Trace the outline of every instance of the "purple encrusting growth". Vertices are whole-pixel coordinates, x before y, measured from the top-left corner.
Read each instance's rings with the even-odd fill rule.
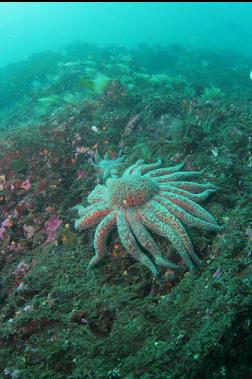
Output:
[[[54,215],[48,219],[45,225],[45,229],[44,229],[47,235],[47,239],[44,244],[48,244],[56,242],[57,237],[58,233],[58,228],[62,225],[62,221],[59,217],[58,215]]]
[[[0,229],[0,240],[2,240],[7,228],[11,226],[11,223],[10,218],[6,218],[2,223]]]

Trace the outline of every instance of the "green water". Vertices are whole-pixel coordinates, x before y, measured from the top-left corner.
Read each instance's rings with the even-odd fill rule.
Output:
[[[2,2],[0,8],[0,44],[1,48],[0,65],[22,59],[33,53],[51,49],[55,50],[75,40],[82,40],[102,46],[114,44],[129,47],[133,47],[140,43],[156,43],[160,44],[177,43],[194,47],[200,46],[206,48],[230,48],[252,54],[252,32],[251,28],[252,8],[250,3],[237,2],[217,3],[152,3],[112,3],[108,2],[100,3],[47,3],[43,4],[35,3],[6,3]]]

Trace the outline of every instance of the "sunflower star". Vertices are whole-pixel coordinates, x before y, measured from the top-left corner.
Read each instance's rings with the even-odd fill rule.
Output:
[[[181,171],[184,165],[180,164],[169,168],[160,168],[161,161],[147,165],[143,160],[139,160],[133,165],[126,169],[122,177],[114,177],[107,180],[105,185],[97,185],[87,198],[89,206],[85,207],[78,205],[73,208],[78,210],[79,219],[75,220],[75,229],[82,230],[97,225],[94,238],[95,255],[89,263],[89,268],[94,267],[107,253],[107,240],[111,230],[116,226],[122,244],[131,256],[149,269],[155,275],[159,274],[156,265],[178,270],[179,266],[163,256],[158,244],[151,235],[150,231],[167,238],[172,244],[190,270],[194,269],[195,265],[201,265],[202,261],[194,251],[192,243],[185,226],[194,227],[210,231],[222,231],[222,227],[218,225],[214,217],[198,204],[218,189],[213,184],[209,183],[202,184],[187,180],[199,177],[203,171]]]
[[[116,158],[114,159],[110,159],[110,155],[107,151],[103,159],[100,156],[98,152],[95,155],[94,160],[90,157],[89,161],[96,170],[99,181],[105,182],[109,177],[114,176],[117,174],[117,168],[125,161],[126,157],[126,155],[122,155],[122,150],[120,150]]]

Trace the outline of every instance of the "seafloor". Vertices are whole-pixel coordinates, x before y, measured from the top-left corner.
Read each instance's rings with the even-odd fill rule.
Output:
[[[252,245],[252,82],[249,77],[252,59],[231,51],[214,51],[186,48],[176,45],[166,47],[142,45],[133,50],[114,47],[103,49],[85,43],[73,43],[57,53],[47,52],[35,55],[22,62],[11,64],[0,70],[0,273],[0,378],[107,379],[168,379],[218,379],[252,379],[252,282],[251,267]],[[207,265],[191,274],[185,268],[180,275],[161,268],[159,279],[154,279],[149,271],[128,255],[121,245],[116,233],[112,234],[109,244],[110,255],[92,271],[87,272],[88,263],[94,254],[92,245],[94,229],[78,233],[74,228],[73,206],[80,203],[86,206],[86,197],[101,178],[89,161],[97,151],[103,156],[107,151],[113,160],[121,149],[128,157],[119,168],[120,173],[140,158],[149,163],[161,158],[165,168],[184,161],[187,170],[205,169],[203,179],[215,183],[220,189],[203,204],[225,228],[222,233],[210,233],[194,229],[189,231],[196,251]],[[172,246],[164,239],[154,236],[168,256],[173,256],[183,265]]]

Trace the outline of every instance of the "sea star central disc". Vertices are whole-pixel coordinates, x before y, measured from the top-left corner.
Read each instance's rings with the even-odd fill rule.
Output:
[[[148,178],[144,178],[140,175],[133,175],[129,178],[125,178],[111,179],[107,181],[108,193],[109,194],[108,203],[112,206],[128,208],[133,207],[139,206],[143,204],[148,202],[153,196],[159,192],[159,188],[157,184],[153,180]]]

